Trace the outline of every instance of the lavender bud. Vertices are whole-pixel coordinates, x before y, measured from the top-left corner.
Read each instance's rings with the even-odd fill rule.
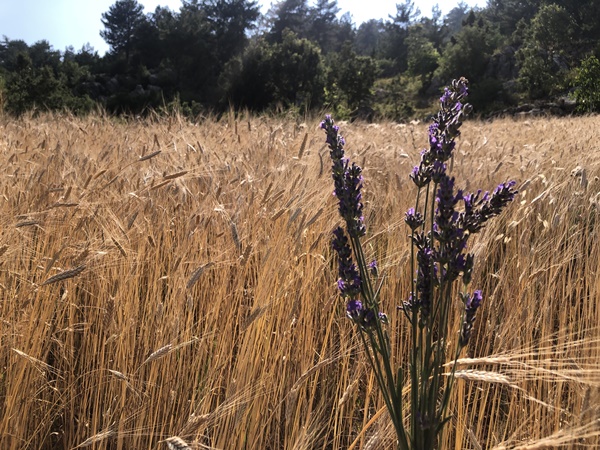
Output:
[[[369,267],[372,276],[374,277],[378,277],[379,272],[378,271],[378,267],[377,262],[375,259],[368,264],[368,269]]]
[[[462,297],[465,303],[465,312],[464,316],[459,340],[459,344],[463,347],[467,345],[469,340],[474,322],[477,309],[481,306],[482,300],[481,290],[476,290],[471,297],[467,294]]]
[[[414,209],[415,208],[410,208],[406,213],[405,218],[405,222],[409,227],[413,231],[423,225],[424,220],[422,214]]]
[[[346,309],[347,315],[351,320],[356,321],[360,321],[364,315],[364,311],[363,306],[361,301],[356,299],[352,299],[347,302]]]
[[[379,312],[376,316],[373,310],[367,308],[364,312],[359,323],[363,329],[368,329],[373,327],[376,325],[376,321],[379,320],[381,323],[386,324],[388,323],[388,319],[386,313]]]
[[[428,166],[421,162],[420,166],[415,166],[412,171],[410,175],[411,179],[419,189],[425,186],[430,182],[431,178],[431,167]]]
[[[466,257],[463,269],[463,283],[466,285],[470,284],[472,276],[472,273],[474,265],[474,256],[472,253],[468,253]]]
[[[358,296],[361,292],[362,282],[361,278],[356,266],[352,260],[352,253],[348,239],[345,235],[342,227],[338,227],[333,231],[334,237],[332,241],[332,246],[338,255],[339,271],[338,288],[342,297],[351,298]]]

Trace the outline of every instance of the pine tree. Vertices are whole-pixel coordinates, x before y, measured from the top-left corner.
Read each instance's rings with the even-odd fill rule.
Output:
[[[110,46],[114,53],[119,53],[124,52],[126,61],[129,62],[132,45],[137,27],[144,21],[143,8],[136,0],[118,0],[110,7],[108,12],[102,14],[102,20],[105,30],[101,31],[100,35]]]

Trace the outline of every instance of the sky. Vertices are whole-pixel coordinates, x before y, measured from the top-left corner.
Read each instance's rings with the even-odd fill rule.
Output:
[[[71,45],[77,50],[81,49],[85,44],[89,44],[102,55],[108,50],[108,46],[98,34],[102,29],[101,16],[116,0],[0,0],[0,36],[5,36],[12,40],[21,39],[30,45],[45,38],[56,50],[62,50]],[[338,6],[341,10],[340,14],[350,12],[356,25],[371,19],[385,19],[396,11],[395,5],[405,1],[383,0],[338,0]],[[439,4],[443,14],[447,14],[460,0],[413,0],[424,16],[429,16],[433,5]],[[182,0],[137,0],[145,7],[144,13],[153,12],[158,4],[178,11]],[[266,12],[273,0],[259,0],[262,13]],[[486,0],[466,0],[465,3],[474,6],[485,6]]]

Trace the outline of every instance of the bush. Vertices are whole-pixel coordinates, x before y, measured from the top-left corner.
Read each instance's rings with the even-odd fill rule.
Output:
[[[600,62],[596,57],[592,55],[582,61],[575,78],[575,95],[578,105],[578,109],[583,112],[589,112],[600,111]]]

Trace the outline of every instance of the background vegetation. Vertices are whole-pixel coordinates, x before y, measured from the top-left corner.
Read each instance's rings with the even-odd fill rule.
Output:
[[[387,19],[355,24],[348,14],[341,15],[336,0],[279,0],[262,16],[256,2],[249,0],[184,0],[178,12],[161,6],[146,14],[136,0],[118,0],[102,17],[104,29],[99,31],[112,50],[102,57],[92,48],[56,50],[45,40],[31,45],[5,37],[0,44],[0,87],[5,111],[18,115],[30,110],[65,110],[83,114],[100,106],[108,112],[141,114],[161,110],[182,112],[189,116],[224,112],[231,106],[237,109],[304,112],[326,106],[335,109],[336,117],[385,117],[397,120],[426,115],[442,87],[455,78],[467,76],[476,94],[471,100],[479,114],[501,111],[514,112],[519,105],[540,102],[554,113],[572,113],[571,99],[577,100],[583,112],[598,110],[598,102],[589,87],[598,84],[598,71],[591,62],[600,55],[600,3],[595,0],[490,0],[484,9],[471,9],[462,2],[444,17],[437,8],[430,12],[419,11],[411,0],[397,4],[397,13]]]
[[[0,119],[0,291],[0,447],[7,450],[93,448],[97,449],[164,448],[166,438],[218,449],[387,449],[395,436],[359,341],[336,290],[337,269],[330,246],[331,229],[339,222],[322,131],[316,122],[302,123],[279,117],[227,116],[192,124],[175,114],[159,121],[152,117],[125,122],[94,115],[84,117],[27,114],[19,119]],[[517,178],[520,191],[518,200],[477,238],[474,247],[479,269],[472,284],[482,287],[485,299],[468,350],[457,371],[458,380],[449,411],[454,416],[443,437],[446,448],[476,449],[597,448],[600,444],[600,309],[598,305],[600,246],[598,227],[600,159],[594,117],[466,122],[452,168],[458,179],[491,189],[501,180]],[[397,308],[410,290],[408,230],[402,221],[415,193],[408,177],[427,138],[425,124],[342,124],[349,156],[364,167],[368,257],[375,257],[387,279],[380,297],[389,316],[395,362],[406,361],[407,323]]]

